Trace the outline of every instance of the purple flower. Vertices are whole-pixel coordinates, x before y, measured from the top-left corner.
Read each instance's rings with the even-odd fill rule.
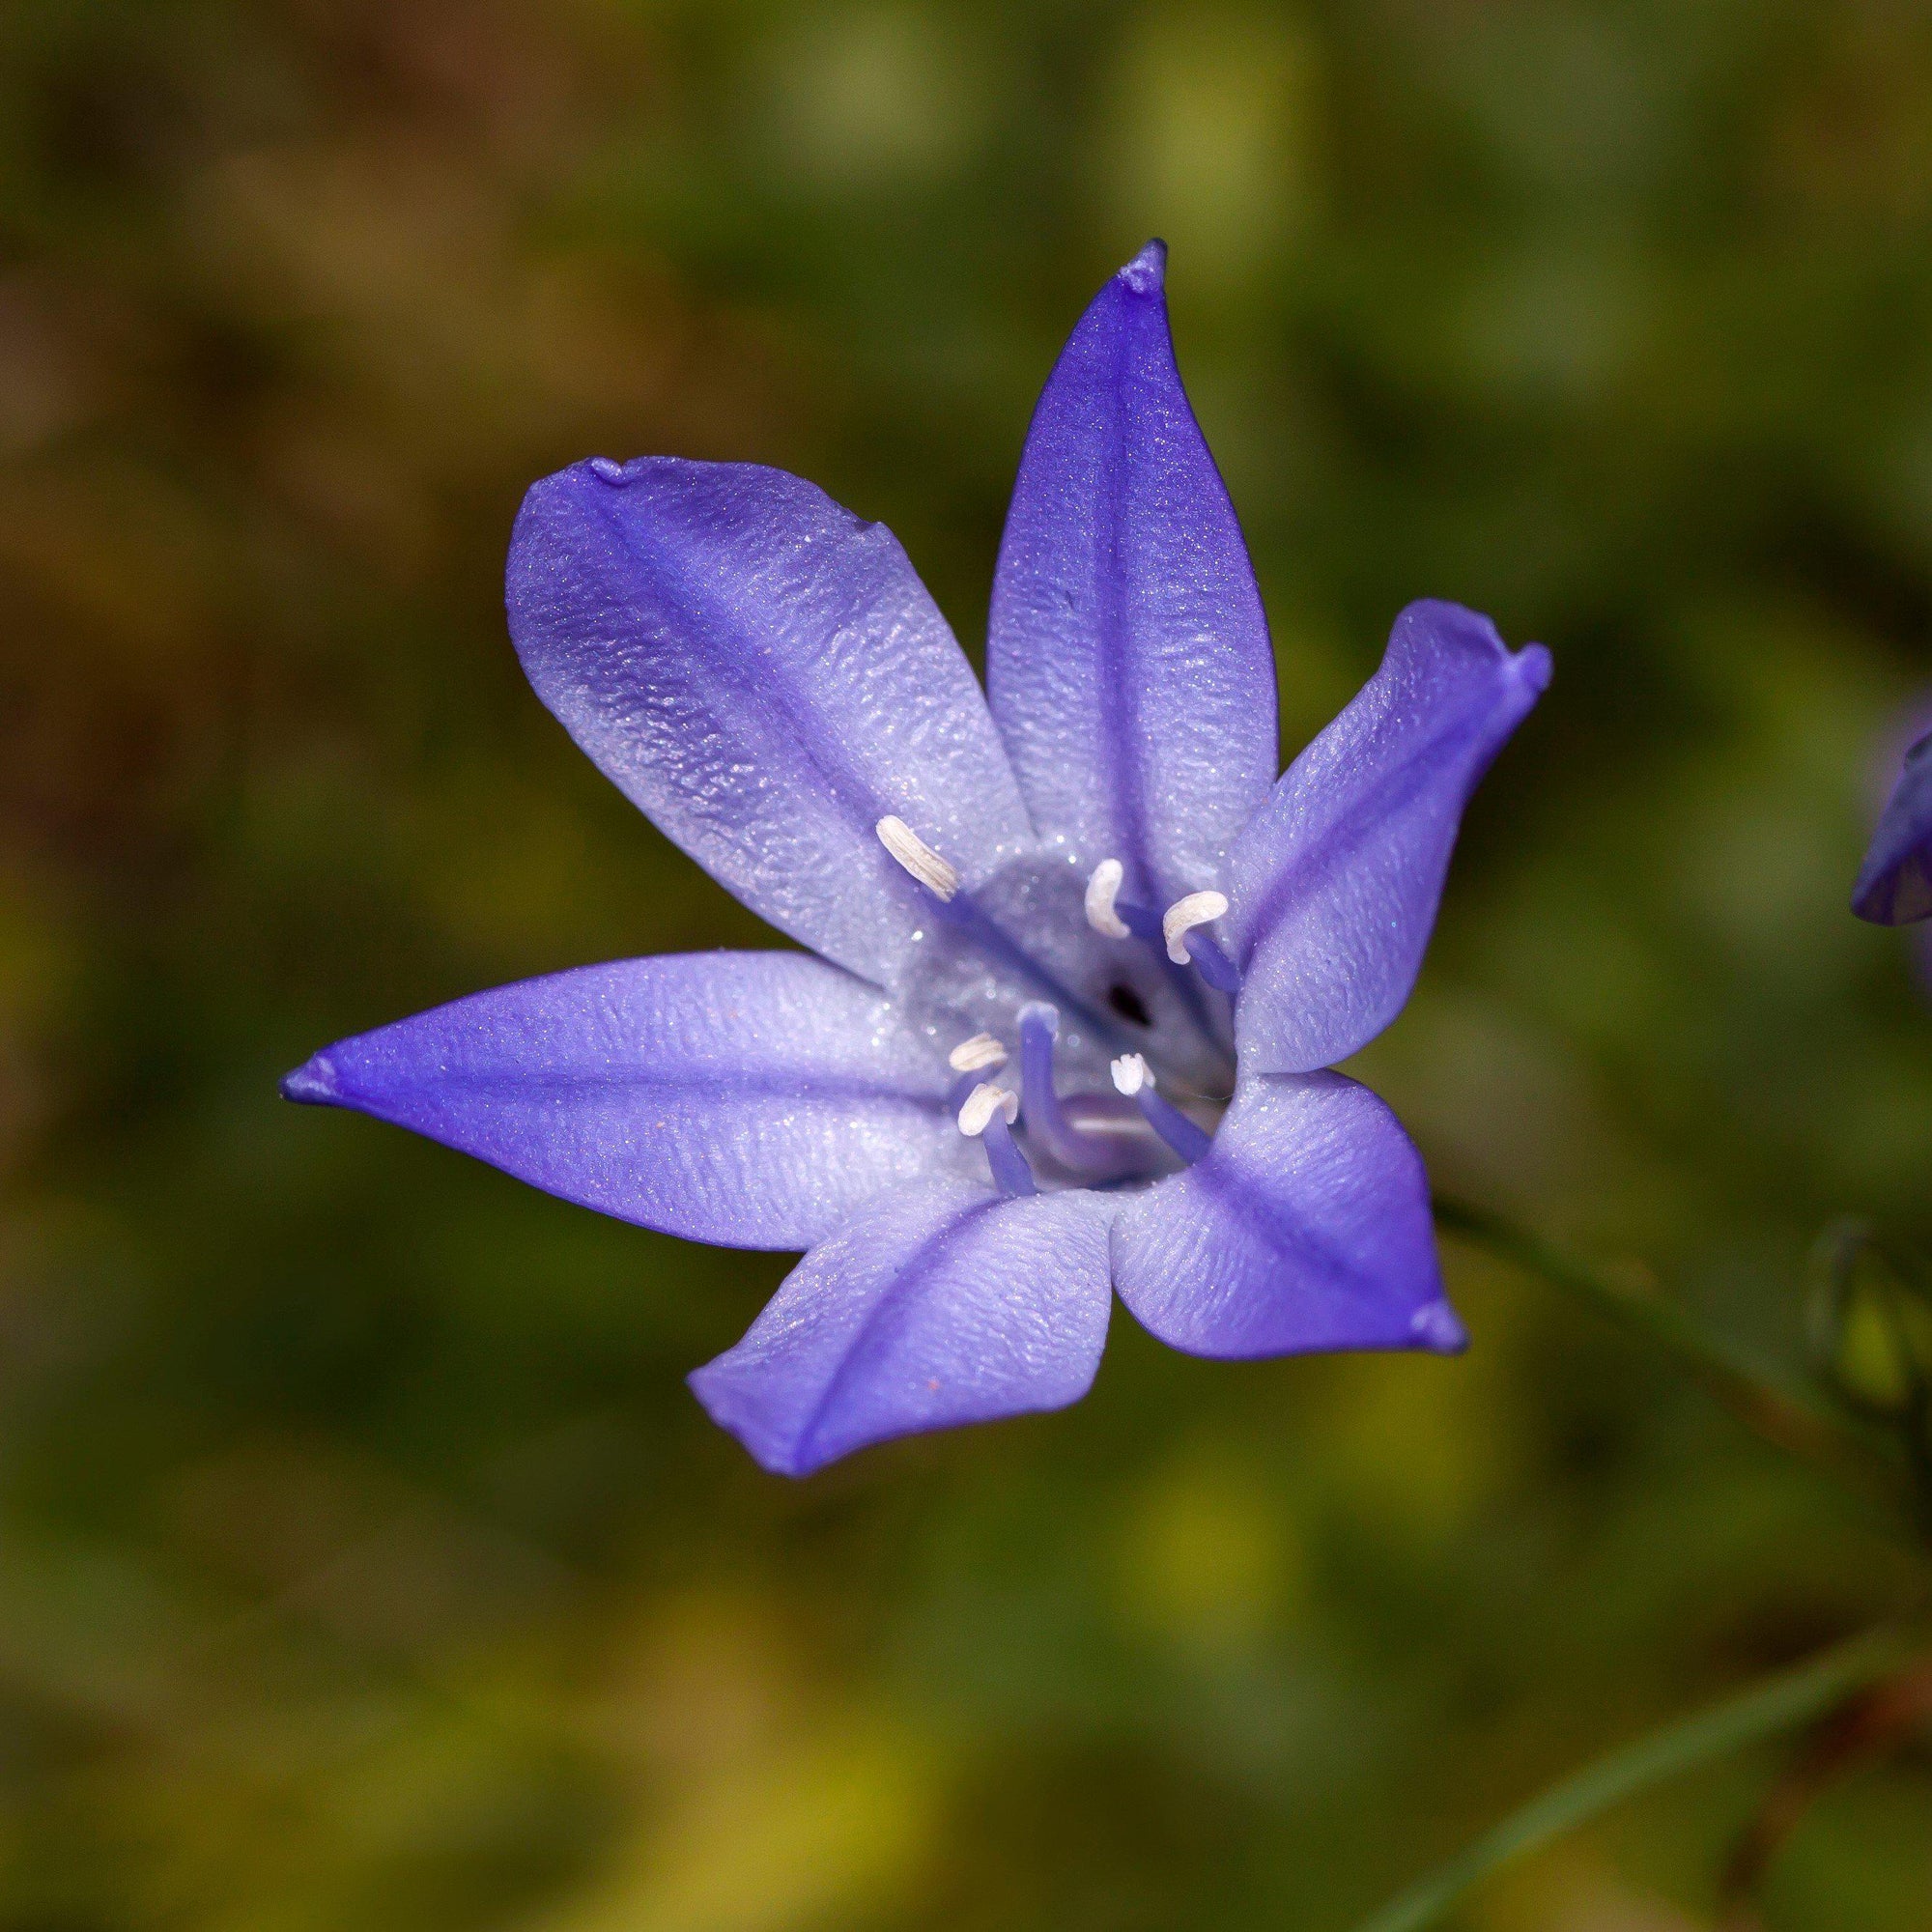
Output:
[[[1915,706],[1910,746],[1902,753],[1902,768],[1879,818],[1873,838],[1853,889],[1852,911],[1860,918],[1885,925],[1907,925],[1932,917],[1932,733],[1926,730],[1925,705]]]
[[[1104,1343],[1112,1293],[1175,1348],[1224,1358],[1365,1347],[1458,1350],[1465,1338],[1442,1293],[1422,1160],[1384,1103],[1331,1068],[1394,1018],[1419,968],[1465,797],[1550,674],[1541,646],[1511,655],[1486,618],[1440,602],[1404,611],[1378,674],[1278,780],[1272,647],[1238,525],[1178,378],[1154,242],[1097,296],[1055,366],[1031,426],[997,567],[984,693],[895,538],[791,475],[749,465],[591,459],[534,486],[515,526],[507,579],[511,633],[535,691],[611,779],[740,900],[810,950],[624,960],[487,992],[330,1047],[285,1081],[289,1098],[357,1108],[467,1151],[564,1198],[688,1238],[808,1253],[739,1344],[691,1377],[699,1401],[770,1469],[797,1476],[887,1436],[1070,1404],[1091,1386]]]

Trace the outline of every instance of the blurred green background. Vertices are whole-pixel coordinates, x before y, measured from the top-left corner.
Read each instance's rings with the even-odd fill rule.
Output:
[[[1910,1600],[1921,1574],[1832,1489],[1751,1441],[1663,1363],[1540,1285],[1449,1248],[1470,1354],[1215,1366],[1163,1352],[1120,1313],[1095,1394],[1072,1412],[877,1450],[800,1487],[764,1476],[700,1415],[681,1377],[737,1337],[785,1267],[608,1223],[370,1121],[282,1106],[273,1080],[325,1041],[500,980],[636,952],[772,942],[602,781],[522,684],[498,603],[508,524],[530,479],[587,452],[752,458],[800,470],[899,533],[972,649],[1026,418],[1058,345],[1105,275],[1161,233],[1181,364],[1252,540],[1275,630],[1289,752],[1354,690],[1407,598],[1458,597],[1556,652],[1557,683],[1479,795],[1418,996],[1361,1065],[1415,1131],[1438,1181],[1659,1279],[1759,1349],[1794,1351],[1806,1244],[1840,1210],[1932,1239],[1932,1018],[1905,941],[1846,915],[1887,731],[1932,673],[1932,14],[1904,0],[1333,0],[1331,5],[683,5],[658,0],[12,0],[0,13],[0,1925],[7,1932],[364,1932],[1260,1927],[1337,1929],[1574,1763]],[[1771,1752],[1641,1800],[1487,1889],[1465,1920],[1492,1932],[1671,1932],[1711,1923],[1717,1867],[1777,1768]],[[1888,1932],[1932,1925],[1932,1753],[1873,1763],[1828,1794],[1772,1873],[1770,1926]]]

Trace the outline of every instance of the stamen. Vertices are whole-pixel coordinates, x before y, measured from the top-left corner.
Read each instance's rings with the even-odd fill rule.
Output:
[[[982,1083],[974,1088],[959,1111],[957,1122],[960,1131],[969,1137],[983,1135],[996,1111],[1009,1123],[1018,1117],[1019,1099],[1016,1094],[988,1083]]]
[[[1150,1125],[1176,1155],[1190,1166],[1208,1152],[1212,1137],[1155,1091],[1153,1075],[1143,1057],[1135,1053],[1113,1061],[1110,1071],[1117,1090],[1136,1102]]]
[[[1241,983],[1238,970],[1217,944],[1204,932],[1197,930],[1186,934],[1183,939],[1195,966],[1204,980],[1232,1000],[1239,995]]]
[[[1152,944],[1160,940],[1160,922],[1156,916],[1141,904],[1119,897],[1125,873],[1122,860],[1110,859],[1100,862],[1090,878],[1085,896],[1086,913],[1090,925],[1110,939],[1136,937]]]
[[[959,890],[961,879],[957,869],[924,841],[900,818],[890,814],[880,818],[875,824],[875,834],[892,857],[912,876],[942,901],[950,901]]]
[[[970,1071],[955,1077],[949,1091],[946,1106],[948,1111],[956,1118],[968,1097],[980,1083],[979,1073]]]
[[[1188,894],[1169,907],[1163,919],[1162,929],[1168,956],[1175,964],[1184,966],[1190,964],[1190,954],[1184,943],[1184,935],[1193,928],[1219,920],[1230,909],[1226,895],[1210,890]]]
[[[1088,882],[1085,895],[1085,914],[1090,926],[1103,936],[1117,940],[1131,937],[1131,929],[1116,911],[1116,901],[1123,877],[1123,865],[1119,859],[1106,859],[1096,866]]]
[[[1224,1058],[1227,1050],[1224,1029],[1217,1027],[1202,999],[1195,976],[1185,971],[1188,959],[1177,962],[1167,961],[1169,982],[1179,1003],[1205,1039]],[[1118,925],[1160,954],[1166,953],[1162,920],[1145,906],[1118,896],[1118,879],[1111,878],[1101,883],[1112,890],[1106,892],[1107,907]],[[1232,997],[1238,992],[1238,976],[1230,963],[1224,973],[1217,973],[1212,962],[1203,964],[1197,952],[1193,963],[1200,967],[1202,978]],[[1212,943],[1197,932],[1187,942],[1196,948]],[[1089,917],[1093,923],[1094,885],[1090,881]],[[1103,867],[1118,866],[1119,861],[1107,861],[1096,870],[1095,879]]]
[[[960,1110],[957,1122],[963,1134],[982,1139],[994,1183],[1007,1198],[1022,1198],[1038,1193],[1029,1163],[1011,1137],[1010,1123],[1018,1114],[1018,1095],[988,1083],[976,1087]]]
[[[952,1048],[948,1057],[949,1065],[955,1072],[970,1073],[1002,1066],[1009,1059],[1007,1049],[994,1036],[983,1032]]]
[[[1009,1200],[1037,1196],[1037,1184],[1025,1155],[1013,1140],[1008,1121],[1002,1113],[995,1112],[983,1133],[982,1140],[993,1179],[1000,1192]]]

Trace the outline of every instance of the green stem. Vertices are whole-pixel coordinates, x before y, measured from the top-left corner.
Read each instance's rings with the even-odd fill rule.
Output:
[[[1915,1651],[1914,1634],[1899,1628],[1868,1634],[1610,1754],[1542,1794],[1358,1926],[1355,1932],[1413,1932],[1429,1924],[1492,1872],[1656,1783],[1823,1716],[1849,1695],[1905,1663]]]
[[[1690,1310],[1665,1296],[1630,1288],[1566,1250],[1478,1207],[1438,1196],[1434,1203],[1437,1227],[1590,1302],[1617,1324],[1660,1347],[1686,1366],[1716,1400],[1762,1437],[1829,1470],[1861,1494],[1881,1500],[1893,1515],[1915,1524],[1915,1499],[1890,1436],[1847,1414],[1805,1381],[1757,1360],[1704,1324]]]

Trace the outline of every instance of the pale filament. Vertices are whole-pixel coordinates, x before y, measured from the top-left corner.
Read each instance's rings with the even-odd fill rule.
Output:
[[[1120,1057],[1111,1064],[1112,1080],[1120,1093],[1135,1100],[1149,1125],[1182,1162],[1190,1164],[1202,1158],[1210,1149],[1211,1135],[1156,1092],[1152,1073],[1140,1054]]]

